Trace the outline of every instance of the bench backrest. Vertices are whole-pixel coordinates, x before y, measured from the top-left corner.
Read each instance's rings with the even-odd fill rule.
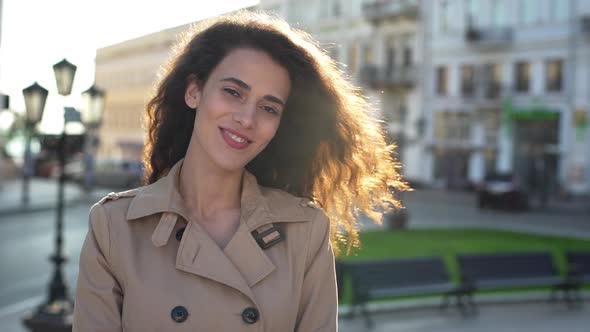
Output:
[[[508,280],[538,278],[547,277],[554,277],[558,275],[556,270],[550,253],[540,252],[534,253],[512,253],[490,254],[481,254],[459,255],[457,258],[462,279],[466,282],[476,283],[486,281]]]
[[[568,271],[573,274],[578,275],[583,275],[590,276],[590,251],[585,252],[567,252],[566,257],[568,265]]]
[[[382,288],[405,287],[429,285],[449,282],[449,276],[442,258],[438,257],[417,257],[419,258],[397,259],[391,259],[375,261],[353,262],[347,263],[346,270],[350,273],[354,287],[377,289]]]

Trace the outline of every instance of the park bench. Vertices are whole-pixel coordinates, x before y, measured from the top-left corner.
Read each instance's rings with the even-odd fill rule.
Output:
[[[341,271],[349,275],[352,282],[352,298],[351,318],[359,306],[369,328],[373,325],[366,307],[369,300],[385,298],[418,295],[440,295],[449,296],[453,295],[458,297],[457,304],[462,307],[463,303],[459,298],[462,294],[455,284],[451,282],[442,258],[438,257],[422,257],[418,258],[377,260],[373,261],[353,262],[342,263]]]
[[[551,287],[551,300],[555,300],[555,294],[559,291],[566,291],[569,285],[558,273],[555,267],[550,253],[536,252],[532,253],[515,253],[458,255],[457,259],[459,267],[462,288],[473,292],[483,290],[514,288],[543,287]],[[469,302],[474,306],[472,312],[477,312],[474,301]],[[569,296],[564,296],[566,302],[571,303]]]
[[[344,271],[343,270],[344,264],[341,260],[336,260],[335,263],[335,268],[336,280],[337,288],[338,300],[340,301],[342,297],[344,286],[344,274],[343,276]]]
[[[582,302],[582,297],[579,291],[584,284],[590,283],[590,251],[582,252],[584,251],[572,251],[566,253],[566,259],[568,267],[567,285],[572,294],[572,300]]]
[[[578,252],[567,252],[566,256],[568,267],[568,275],[577,277],[584,283],[590,283],[590,251],[586,252],[576,251]]]

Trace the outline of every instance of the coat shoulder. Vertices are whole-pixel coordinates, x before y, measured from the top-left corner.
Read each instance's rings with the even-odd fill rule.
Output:
[[[323,211],[320,207],[308,198],[296,196],[283,190],[271,188],[263,187],[261,191],[266,200],[269,207],[275,215],[288,216],[303,215],[305,220],[313,220],[319,211]]]

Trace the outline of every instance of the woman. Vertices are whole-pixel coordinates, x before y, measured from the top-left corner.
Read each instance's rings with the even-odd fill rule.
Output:
[[[154,97],[148,104],[148,139],[145,152],[147,186],[108,196],[92,207],[90,214],[90,228],[81,254],[74,323],[74,331],[337,331],[337,304],[333,248],[355,246],[357,239],[354,217],[359,209],[367,213],[399,204],[389,190],[404,188],[378,124],[368,115],[370,110],[366,102],[341,74],[332,60],[304,33],[290,28],[284,21],[264,14],[244,11],[206,21],[189,32],[164,72]]]

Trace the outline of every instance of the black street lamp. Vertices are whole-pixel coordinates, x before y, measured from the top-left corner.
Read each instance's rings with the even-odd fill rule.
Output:
[[[36,82],[34,84],[22,90],[24,96],[26,113],[25,124],[25,151],[23,167],[22,198],[22,205],[28,205],[30,200],[29,189],[29,184],[32,173],[32,164],[30,146],[31,138],[33,134],[35,126],[39,123],[42,118],[44,109],[48,94],[48,91]]]
[[[102,122],[102,115],[104,108],[104,91],[93,84],[90,88],[82,93],[83,105],[81,112],[81,119],[86,129],[86,135],[84,151],[85,172],[84,187],[86,191],[90,191],[92,189],[94,182],[94,157],[95,153],[94,149],[96,145],[95,140],[96,133]]]
[[[47,301],[38,306],[35,312],[24,317],[23,321],[26,327],[35,332],[40,332],[51,331],[60,332],[71,331],[72,327],[73,309],[73,302],[68,293],[68,288],[64,276],[62,266],[67,261],[67,257],[63,253],[63,225],[64,191],[65,178],[66,148],[67,137],[65,125],[68,117],[64,116],[64,128],[60,138],[59,151],[60,174],[58,181],[58,192],[56,214],[56,240],[55,242],[56,250],[55,254],[50,257],[50,261],[54,264],[54,274],[49,286],[49,296]],[[58,93],[63,96],[70,95],[76,69],[76,66],[64,59],[53,66],[57,83]]]

